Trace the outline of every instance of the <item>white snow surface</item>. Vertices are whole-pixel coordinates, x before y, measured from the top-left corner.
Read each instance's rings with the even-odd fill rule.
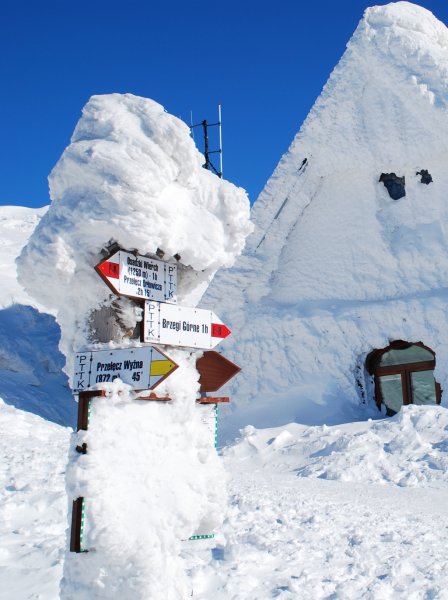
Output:
[[[380,599],[409,598],[415,600],[448,598],[448,561],[445,550],[448,539],[448,511],[447,506],[448,412],[440,407],[408,407],[391,419],[333,426],[307,426],[292,424],[276,429],[257,430],[247,426],[238,442],[224,451],[224,460],[229,476],[230,500],[223,527],[214,541],[182,542],[180,550],[190,571],[189,593],[174,598],[192,597],[201,600],[240,600],[352,598]],[[68,430],[0,403],[1,507],[0,598],[7,600],[54,600],[59,597],[58,588],[65,537],[66,507],[62,472],[69,443]],[[130,546],[137,527],[164,518],[159,514],[148,516],[145,510],[156,500],[149,494],[138,513],[126,512],[120,492],[123,481],[132,486],[134,470],[124,474],[120,467],[114,487],[117,511],[114,528],[97,537],[115,545],[114,531],[126,527]],[[174,564],[161,565],[151,538],[139,565],[121,562],[122,574],[135,578],[154,560],[153,576],[172,568],[172,575],[183,577]],[[121,399],[126,424],[132,422],[136,414],[145,409],[124,395]],[[136,454],[135,461],[149,462],[151,470],[162,476],[162,450],[154,457]],[[120,455],[119,438],[110,430],[111,453],[121,466],[125,461]],[[110,414],[97,404],[92,426],[109,428],[113,421],[99,422],[98,417]],[[88,538],[92,544],[98,534],[97,523],[92,520]],[[80,585],[73,598],[88,597]],[[102,572],[103,582],[109,585],[107,563]],[[164,499],[170,506],[179,500],[170,495]],[[86,504],[88,516],[94,518],[95,508]],[[107,598],[134,598],[111,592]],[[76,468],[95,468],[99,464],[94,462]],[[87,555],[77,555],[79,569]],[[112,485],[98,470],[101,483]],[[111,465],[103,451],[102,460]],[[91,461],[86,454],[80,461]]]
[[[59,583],[62,573],[66,527],[66,495],[64,482],[70,430],[4,403],[0,397],[0,600],[56,600],[59,596]]]
[[[231,499],[223,529],[213,548],[203,548],[201,554],[190,552],[194,597],[203,600],[245,600],[277,598],[296,600],[322,600],[332,598],[361,598],[369,600],[408,598],[415,600],[448,598],[448,561],[445,550],[448,539],[448,514],[446,495],[448,490],[447,461],[448,412],[444,408],[410,406],[391,419],[333,426],[310,427],[294,424],[275,429],[258,430],[248,425],[239,442],[224,451],[225,465],[232,475],[229,484]]]
[[[251,217],[255,225],[244,254],[230,271],[217,274],[201,304],[214,309],[235,334],[225,342],[228,356],[244,368],[236,383],[226,389],[234,397],[234,411],[228,422],[226,434],[229,439],[246,423],[261,427],[295,420],[304,423],[324,422],[357,418],[360,402],[373,402],[372,383],[364,368],[367,353],[396,339],[423,343],[436,352],[436,379],[448,390],[448,253],[448,204],[445,193],[448,188],[448,29],[428,11],[405,1],[367,9],[346,50],[296,137],[253,206]],[[382,172],[405,177],[406,196],[395,202],[379,179]],[[420,169],[427,169],[434,179],[429,185],[421,184]]]

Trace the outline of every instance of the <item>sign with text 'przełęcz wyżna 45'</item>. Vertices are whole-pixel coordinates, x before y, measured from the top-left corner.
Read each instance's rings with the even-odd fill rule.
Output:
[[[163,302],[177,303],[177,265],[119,250],[95,266],[95,270],[115,294],[137,299],[145,299]]]
[[[103,383],[110,383],[119,378],[135,390],[144,390],[153,389],[179,366],[162,352],[154,347],[136,347],[134,348],[103,350],[91,350],[76,353],[73,390],[77,392],[89,389]]]

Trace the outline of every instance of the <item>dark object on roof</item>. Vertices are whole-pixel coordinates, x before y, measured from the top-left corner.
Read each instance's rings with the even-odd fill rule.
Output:
[[[422,169],[422,170],[416,173],[416,175],[421,175],[421,183],[423,183],[427,185],[433,181],[431,174],[429,174],[428,170],[426,170]]]
[[[392,199],[397,200],[405,196],[405,177],[399,177],[394,173],[390,173],[388,174],[382,173],[379,180],[381,182],[383,182],[389,194]]]

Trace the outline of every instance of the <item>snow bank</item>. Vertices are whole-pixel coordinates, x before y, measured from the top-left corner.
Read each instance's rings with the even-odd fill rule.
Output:
[[[202,169],[203,158],[196,150],[187,126],[150,100],[129,95],[94,96],[85,107],[70,144],[49,177],[52,204],[18,259],[19,277],[25,288],[54,313],[61,328],[61,349],[66,358],[66,373],[72,377],[74,353],[98,341],[91,324],[94,315],[118,302],[94,270],[111,244],[152,257],[162,250],[166,261],[178,263],[178,304],[194,307],[218,268],[231,266],[251,230],[248,199],[244,191]],[[73,600],[122,598],[167,600],[185,597],[191,593],[179,544],[194,534],[212,533],[219,522],[225,501],[225,476],[209,432],[201,420],[202,413],[196,403],[199,386],[195,362],[201,353],[168,347],[165,352],[180,366],[156,391],[162,395],[169,394],[173,403],[158,405],[137,399],[118,379],[106,388],[108,397],[92,399],[91,425],[87,432],[74,433],[67,475],[68,503],[81,496],[86,502],[84,543],[89,552],[77,554],[67,551],[60,597]],[[126,319],[126,329],[136,326],[141,308],[131,300],[119,300],[121,317]],[[140,345],[124,336],[105,345]],[[80,454],[73,449],[87,443],[87,454]]]
[[[47,212],[48,207],[34,209],[17,206],[0,206],[0,272],[2,284],[2,288],[0,298],[0,308],[7,307],[14,303],[29,304],[33,304],[32,300],[17,280],[16,268],[14,261],[28,240],[30,235],[42,217]]]
[[[428,11],[405,1],[367,9],[343,56],[293,142],[252,208],[255,231],[249,239],[246,252],[229,273],[218,273],[202,303],[211,309],[221,303],[221,316],[234,332],[229,357],[244,367],[237,385],[228,387],[239,410],[233,415],[230,435],[247,422],[265,427],[264,411],[269,404],[277,425],[294,419],[306,423],[340,422],[352,417],[359,402],[372,401],[372,385],[364,367],[366,355],[375,348],[385,347],[394,339],[425,343],[436,352],[436,379],[448,390],[447,301],[448,257],[447,204],[446,200],[448,147],[448,29]],[[383,172],[405,177],[406,196],[395,202],[379,179]],[[427,169],[434,180],[426,186],[417,173]],[[221,299],[230,288],[233,293],[223,307]]]
[[[70,430],[48,422],[34,415],[7,405],[0,399],[0,536],[1,540],[0,555],[0,600],[41,598],[50,599],[57,598],[62,569],[66,516],[66,498],[64,486],[64,478],[70,434]]]
[[[62,370],[65,363],[64,357],[58,350],[60,331],[53,317],[28,306],[16,304],[0,311],[0,393],[5,402],[59,424],[74,426],[76,422],[76,405],[68,385],[67,378]]]
[[[264,470],[295,474],[299,477],[384,485],[391,484],[400,487],[435,487],[448,484],[448,411],[441,407],[434,406],[426,407],[408,405],[393,417],[383,420],[333,426],[307,427],[297,424],[290,424],[285,427],[259,430],[250,426],[245,428],[239,441],[224,451],[227,460],[236,462],[249,470]]]
[[[237,598],[243,600],[278,598],[285,600],[322,600],[330,598],[361,598],[371,600],[383,598],[446,598],[448,574],[445,568],[448,522],[446,462],[447,456],[447,411],[437,407],[406,407],[401,415],[381,422],[356,423],[335,427],[306,427],[295,424],[280,428],[260,431],[247,427],[241,441],[225,453],[224,460],[232,476],[229,489],[231,500],[219,542],[212,552],[213,561],[199,556],[194,566],[194,598],[200,600]]]
[[[29,296],[17,280],[15,261],[36,225],[45,213],[48,207],[36,209],[14,206],[2,206],[0,210],[0,276],[2,283],[0,294],[0,395],[5,402],[60,424],[71,425],[75,423],[76,407],[67,384],[67,378],[61,371],[65,361],[58,349],[60,330],[52,316],[39,311],[42,307]]]

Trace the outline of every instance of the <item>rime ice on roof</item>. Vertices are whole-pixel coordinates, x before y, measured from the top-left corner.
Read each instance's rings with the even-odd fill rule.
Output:
[[[233,391],[239,410],[232,417],[235,427],[248,423],[267,425],[296,419],[306,422],[325,421],[331,413],[342,419],[363,400],[373,397],[363,360],[370,350],[387,346],[389,340],[423,341],[436,352],[436,376],[443,386],[448,368],[446,293],[448,285],[448,169],[448,29],[428,11],[405,1],[367,9],[347,48],[301,128],[253,207],[252,218],[256,227],[245,254],[230,272],[218,274],[202,304],[212,306],[225,289],[237,290],[222,315],[235,334],[233,360],[247,366]],[[381,173],[394,173],[405,178],[406,195],[394,201],[380,180]],[[434,179],[431,185],[422,185],[420,172],[427,169]]]

